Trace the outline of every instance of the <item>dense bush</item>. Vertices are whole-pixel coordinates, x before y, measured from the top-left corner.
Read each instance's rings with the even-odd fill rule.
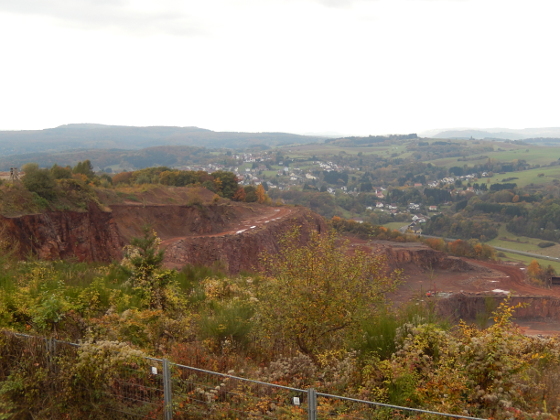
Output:
[[[223,197],[232,199],[238,190],[238,182],[234,173],[226,171],[216,171],[212,173],[201,171],[174,170],[167,167],[153,167],[130,172],[123,172],[113,176],[112,181],[115,184],[159,184],[178,187],[192,185],[200,185],[214,192]]]
[[[55,198],[56,194],[55,187],[56,189],[56,183],[49,169],[41,168],[36,164],[32,163],[26,165],[22,168],[25,174],[22,178],[22,182],[28,190],[37,194],[41,197],[47,200],[51,200]]]
[[[423,233],[430,235],[467,240],[474,238],[484,242],[495,238],[498,234],[498,228],[490,221],[482,219],[467,218],[459,214],[452,216],[440,214],[430,218],[424,226]]]

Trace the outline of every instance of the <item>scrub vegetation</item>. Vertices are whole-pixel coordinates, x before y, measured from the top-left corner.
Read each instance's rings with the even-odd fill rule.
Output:
[[[52,261],[16,261],[5,251],[0,262],[0,323],[6,332],[0,337],[0,407],[4,418],[94,418],[105,395],[120,383],[113,380],[129,368],[144,372],[144,355],[167,358],[178,363],[216,370],[242,372],[245,377],[291,386],[314,387],[320,391],[376,401],[447,412],[500,419],[519,418],[554,418],[560,405],[557,386],[560,373],[560,344],[556,338],[525,337],[510,320],[515,309],[506,303],[494,310],[494,323],[485,329],[463,324],[453,327],[437,317],[433,307],[420,299],[396,310],[384,297],[400,280],[400,272],[390,271],[381,257],[349,251],[335,234],[312,234],[306,246],[296,246],[297,228],[285,235],[278,254],[260,254],[264,269],[259,273],[230,276],[209,268],[188,266],[179,271],[164,269],[156,235],[147,227],[143,236],[132,241],[121,262],[106,265]],[[56,388],[43,353],[23,349],[7,330],[83,343],[77,354],[78,362],[67,364],[56,372]],[[333,409],[330,417],[342,419],[346,415]],[[181,409],[189,413],[187,395]],[[214,409],[219,414],[221,401],[216,399]],[[18,356],[23,351],[29,355],[23,359]]]

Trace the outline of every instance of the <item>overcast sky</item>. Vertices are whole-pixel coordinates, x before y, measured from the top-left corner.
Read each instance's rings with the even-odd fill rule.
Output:
[[[558,16],[560,12],[560,0],[56,0],[0,0],[0,130],[44,129],[70,123],[93,123],[146,126],[151,125],[196,126],[218,131],[279,131],[300,133],[327,132],[358,135],[419,132],[427,129],[457,127],[500,127],[515,128],[560,126],[560,67]]]

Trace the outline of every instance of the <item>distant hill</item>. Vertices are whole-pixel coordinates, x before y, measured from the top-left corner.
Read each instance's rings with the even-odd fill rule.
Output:
[[[0,155],[0,171],[7,171],[12,167],[20,168],[25,164],[31,162],[37,163],[42,167],[50,167],[55,164],[62,166],[74,166],[78,161],[90,160],[96,170],[108,170],[113,166],[117,171],[126,170],[131,170],[155,166],[166,166],[179,167],[203,164],[216,157],[212,153],[212,149],[189,146],[157,146],[138,150],[124,149],[77,149],[54,152],[39,152],[16,155]]]
[[[403,135],[399,134],[380,135],[376,136],[358,137],[355,136],[338,138],[328,139],[325,140],[325,143],[343,146],[355,147],[356,146],[366,146],[379,143],[400,141],[413,140],[418,139],[418,137],[415,133]]]
[[[56,152],[74,149],[130,149],[135,150],[149,147],[170,145],[177,146],[192,146],[212,148],[244,148],[259,145],[274,146],[297,143],[310,143],[323,141],[325,137],[315,136],[307,136],[285,133],[254,133],[232,132],[217,132],[196,127],[172,127],[164,126],[144,127],[118,126],[94,124],[70,124],[54,128],[39,130],[17,131],[0,131],[0,154],[5,156],[29,153]]]
[[[550,127],[548,128],[537,128],[515,129],[500,128],[478,129],[471,129],[467,128],[444,130],[432,130],[421,134],[427,137],[453,139],[490,139],[513,140],[519,140],[539,138],[560,138],[560,127]]]

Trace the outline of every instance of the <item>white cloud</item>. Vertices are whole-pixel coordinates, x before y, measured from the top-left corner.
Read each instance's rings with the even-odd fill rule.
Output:
[[[557,0],[541,0],[529,3],[521,0],[110,0],[0,0],[0,38],[4,40],[0,53],[5,66],[0,66],[2,89],[0,129],[39,128],[74,122],[91,122],[136,125],[195,125],[216,130],[257,131],[334,131],[359,134],[410,132],[435,127],[472,126],[559,125],[554,99],[560,95],[555,58]]]
[[[62,25],[83,29],[110,29],[135,34],[154,34],[191,35],[200,33],[202,30],[197,21],[184,10],[178,6],[179,2],[174,0],[156,1],[151,0],[147,1],[102,0],[0,0],[0,13],[5,12],[22,15],[29,15],[49,18]]]

